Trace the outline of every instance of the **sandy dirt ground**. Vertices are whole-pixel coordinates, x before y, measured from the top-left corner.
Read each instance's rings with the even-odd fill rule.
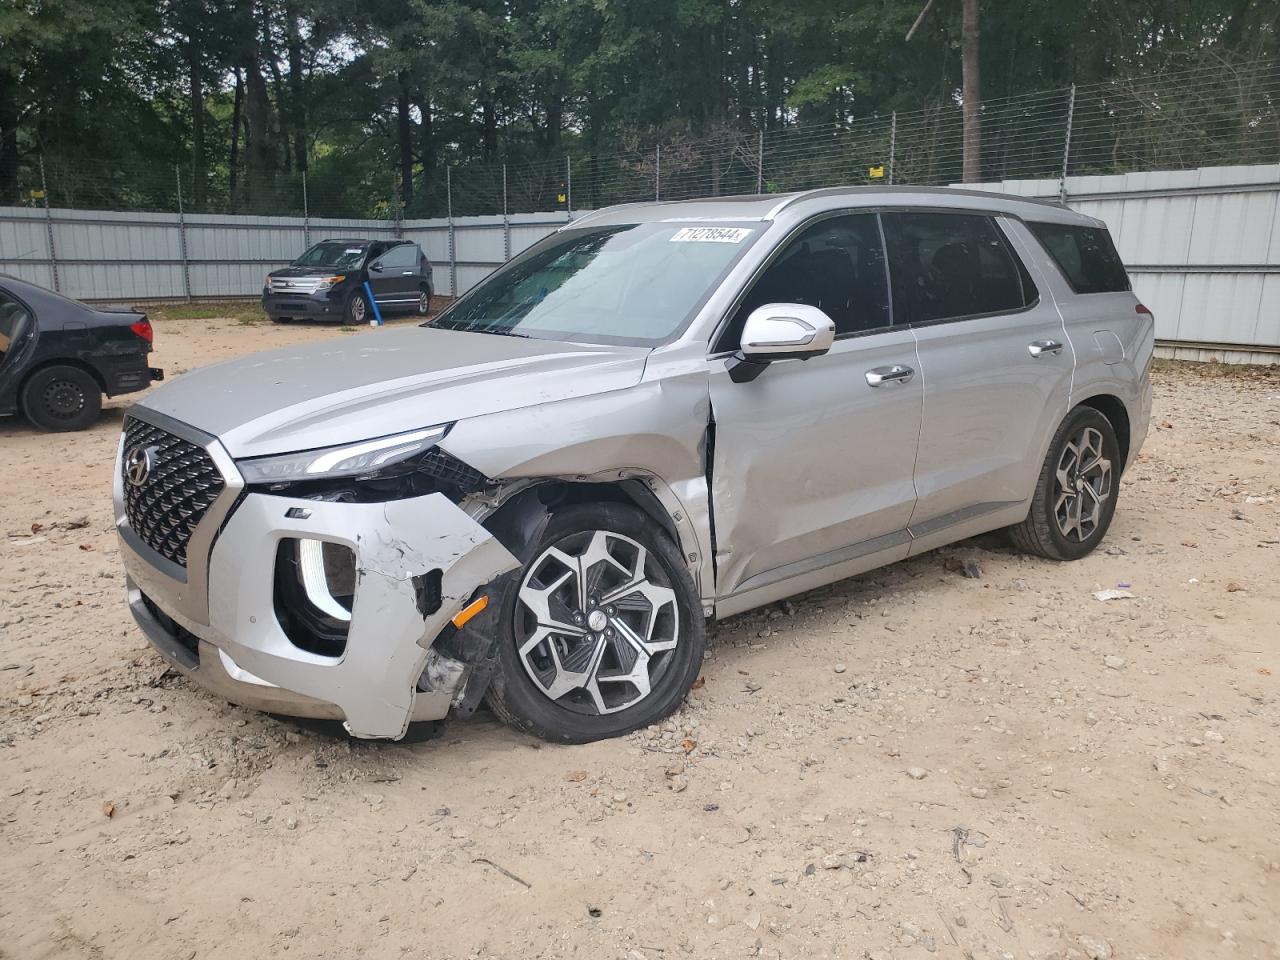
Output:
[[[719,625],[695,697],[661,728],[587,747],[553,747],[510,732],[485,713],[413,743],[363,743],[221,703],[169,672],[127,616],[109,505],[110,474],[124,403],[113,402],[90,432],[43,436],[15,419],[0,428],[0,902],[0,958],[577,958],[631,960],[734,957],[959,958],[1280,958],[1280,372],[1221,375],[1168,366],[1157,372],[1154,430],[1124,487],[1106,548],[1070,566],[1025,558],[989,537],[865,575]],[[379,334],[224,320],[159,321],[155,359],[171,373],[289,341]],[[1129,583],[1133,598],[1101,602],[1093,592]]]

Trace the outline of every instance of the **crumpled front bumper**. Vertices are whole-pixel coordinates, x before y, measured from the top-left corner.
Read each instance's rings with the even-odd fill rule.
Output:
[[[136,537],[121,533],[120,546],[128,574],[131,611],[155,647],[179,670],[214,693],[250,707],[299,716],[339,718],[354,737],[399,738],[412,720],[439,719],[448,714],[454,690],[417,691],[431,643],[478,588],[517,565],[516,559],[488,531],[442,494],[374,504],[350,504],[249,493],[235,506],[212,545],[207,568],[207,623],[193,618],[180,599],[196,586],[174,582],[172,592],[166,589],[168,579]],[[345,652],[338,658],[307,652],[290,642],[276,617],[274,585],[278,541],[287,537],[310,538],[345,545],[355,553],[356,586]],[[424,610],[422,578],[436,569],[442,573],[439,608]],[[157,618],[143,599],[144,595],[165,616]]]

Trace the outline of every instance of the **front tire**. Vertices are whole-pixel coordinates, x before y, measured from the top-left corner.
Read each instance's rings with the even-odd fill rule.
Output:
[[[493,712],[510,725],[554,742],[583,743],[619,736],[660,721],[673,712],[688,693],[701,667],[705,639],[700,599],[679,550],[669,537],[635,508],[613,503],[570,505],[553,516],[522,569],[504,580],[496,669],[487,697]]]
[[[372,312],[369,307],[366,297],[362,290],[356,290],[348,300],[344,320],[351,325],[362,325],[368,322]]]
[[[97,420],[102,406],[102,392],[94,377],[81,368],[68,365],[56,365],[37,370],[23,386],[20,400],[23,411],[31,422],[45,430],[63,432],[85,429]]]
[[[1118,441],[1110,421],[1098,411],[1081,405],[1063,420],[1052,440],[1038,479],[1030,510],[1026,519],[1009,530],[1012,543],[1021,551],[1060,561],[1079,559],[1092,552],[1105,536],[1115,512],[1122,464]]]

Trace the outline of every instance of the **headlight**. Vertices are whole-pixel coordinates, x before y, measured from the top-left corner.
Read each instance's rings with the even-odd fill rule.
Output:
[[[315,292],[322,292],[331,289],[332,287],[341,283],[345,280],[345,275],[337,275],[324,278],[318,281]]]
[[[247,484],[269,484],[328,478],[358,476],[372,473],[426,451],[446,435],[449,424],[346,445],[237,461],[237,466]]]

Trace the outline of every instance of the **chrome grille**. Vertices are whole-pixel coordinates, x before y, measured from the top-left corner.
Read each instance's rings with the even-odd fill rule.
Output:
[[[270,277],[268,281],[269,292],[276,294],[287,294],[310,295],[316,292],[325,278],[317,277],[296,277],[282,278]]]
[[[187,546],[193,532],[224,488],[225,482],[207,451],[202,447],[141,420],[130,417],[125,420],[122,465],[125,508],[129,525],[144,543],[171,561],[185,568],[187,563]],[[131,452],[139,449],[150,451],[150,468],[140,485],[131,482],[128,467]]]

